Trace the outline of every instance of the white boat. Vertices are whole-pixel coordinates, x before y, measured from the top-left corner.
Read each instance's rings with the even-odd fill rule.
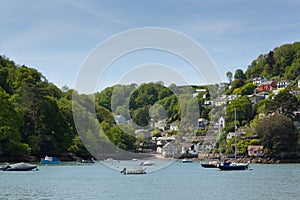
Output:
[[[182,163],[192,163],[193,161],[193,160],[186,158],[185,157],[182,161]]]
[[[150,166],[154,165],[154,162],[148,160],[144,162],[142,162],[141,161],[140,166]]]
[[[146,174],[146,173],[145,169],[139,166],[137,166],[131,169],[129,169],[123,168],[123,170],[121,172],[121,173],[126,174]]]
[[[2,167],[1,166],[0,170],[5,171],[29,171],[36,168],[38,166],[36,165],[29,164],[27,163],[22,162],[20,163],[13,164],[11,165],[7,163]]]

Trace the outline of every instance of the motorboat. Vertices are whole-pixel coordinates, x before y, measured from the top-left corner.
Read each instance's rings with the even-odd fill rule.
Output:
[[[131,169],[129,169],[123,168],[123,170],[121,172],[121,173],[126,174],[146,174],[146,173],[145,169],[139,166],[137,166]]]
[[[37,165],[30,164],[22,162],[14,164],[11,165],[7,163],[2,167],[1,166],[0,170],[5,171],[29,171],[34,169],[37,168]]]
[[[78,162],[82,163],[95,163],[94,159],[92,158],[90,159],[83,159]]]
[[[249,167],[249,163],[236,163],[229,161],[225,161],[227,162],[224,162],[218,165],[218,167],[220,170],[224,170],[228,171],[233,170],[243,170],[250,169]]]
[[[140,166],[150,166],[154,165],[154,162],[148,160],[144,162],[142,162],[141,161]]]
[[[45,156],[45,158],[41,160],[41,164],[60,164],[61,162],[58,158],[54,157]]]
[[[193,160],[186,158],[185,157],[182,161],[182,163],[192,163],[193,161]]]

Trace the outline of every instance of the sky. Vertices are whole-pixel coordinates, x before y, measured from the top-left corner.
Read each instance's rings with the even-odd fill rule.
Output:
[[[299,41],[300,35],[300,1],[294,0],[274,0],[270,1],[252,0],[208,0],[147,0],[131,1],[127,0],[119,1],[109,0],[105,1],[97,0],[57,0],[49,1],[27,0],[0,0],[0,16],[1,20],[0,39],[0,54],[4,55],[19,64],[34,68],[41,72],[48,80],[59,87],[66,86],[74,88],[81,70],[93,51],[110,38],[127,31],[147,27],[155,27],[172,30],[185,35],[200,45],[214,64],[222,80],[227,81],[226,72],[241,69],[245,71],[251,62],[261,54],[266,53],[283,44]],[[178,55],[154,49],[144,49],[119,56],[98,77],[97,90],[119,83],[142,82],[152,79],[156,81],[165,77],[164,84],[169,84],[174,81],[178,84],[188,83],[193,84],[203,83],[203,77],[197,75],[191,64]],[[133,43],[136,41],[132,40],[123,43]],[[113,49],[117,49],[119,45],[115,45]],[[181,78],[186,81],[180,82]]]

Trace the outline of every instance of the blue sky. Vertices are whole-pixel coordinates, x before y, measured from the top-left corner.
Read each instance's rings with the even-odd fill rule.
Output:
[[[217,67],[223,80],[226,81],[225,73],[230,70],[234,72],[238,68],[245,70],[252,60],[262,53],[266,53],[276,47],[286,43],[292,43],[299,40],[300,34],[300,1],[294,0],[279,0],[267,1],[253,0],[249,1],[231,0],[224,1],[220,0],[183,0],[179,1],[173,0],[165,0],[115,1],[111,0],[105,1],[80,1],[66,0],[56,1],[12,0],[8,1],[0,0],[1,29],[0,34],[0,54],[8,57],[18,64],[23,64],[35,68],[60,88],[64,85],[73,88],[80,67],[89,54],[97,45],[113,35],[130,29],[146,27],[159,27],[172,29],[184,33],[198,42],[207,52]],[[182,60],[164,54],[156,55],[158,53],[146,51],[117,61],[112,68],[102,80],[100,88],[117,83],[126,75],[118,73],[118,67],[126,65],[134,67],[153,62],[157,63],[161,58],[163,64],[173,65],[177,68],[187,68]],[[187,79],[193,80],[197,79],[194,75],[187,70]],[[173,61],[168,63],[168,58]],[[198,81],[191,81],[192,84]]]

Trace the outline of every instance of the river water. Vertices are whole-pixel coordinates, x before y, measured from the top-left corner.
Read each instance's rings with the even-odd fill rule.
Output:
[[[199,162],[187,163],[176,162],[168,163],[170,161],[154,160],[155,166],[146,166],[148,173],[143,175],[124,175],[119,172],[124,166],[129,167],[137,164],[138,161],[122,161],[103,165],[100,161],[93,164],[85,164],[79,165],[75,163],[66,163],[56,166],[38,166],[38,171],[18,172],[4,172],[0,171],[0,199],[72,199],[93,199],[110,200],[114,199],[123,200],[145,200],[160,199],[169,200],[197,199],[214,200],[241,199],[245,200],[250,199],[284,199],[288,200],[300,198],[300,164],[283,164],[263,165],[251,164],[253,170],[239,171],[220,171],[217,169],[208,169],[202,168]]]

